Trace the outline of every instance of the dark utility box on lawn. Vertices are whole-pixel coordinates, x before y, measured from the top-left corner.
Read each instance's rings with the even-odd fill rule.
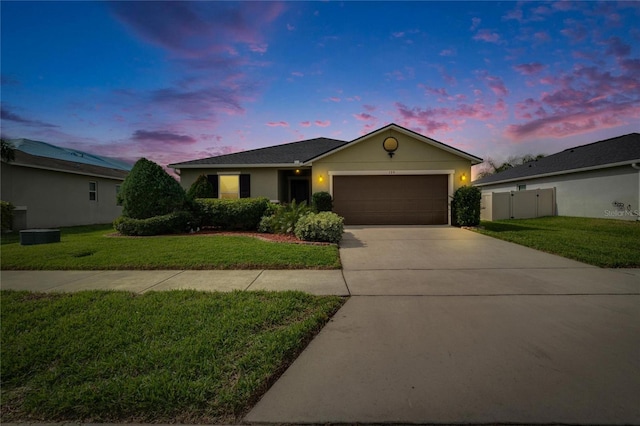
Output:
[[[29,245],[46,244],[51,243],[60,242],[60,229],[32,229],[30,230],[24,230],[20,231],[20,245]]]

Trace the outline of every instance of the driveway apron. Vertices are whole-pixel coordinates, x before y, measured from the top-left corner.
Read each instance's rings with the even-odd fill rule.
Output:
[[[345,279],[352,297],[244,419],[249,422],[272,423],[501,423],[640,424],[640,276],[634,271],[602,269],[456,228],[454,227],[347,227],[340,249]]]

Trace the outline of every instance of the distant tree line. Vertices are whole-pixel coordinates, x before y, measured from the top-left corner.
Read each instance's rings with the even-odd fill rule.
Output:
[[[521,156],[509,156],[505,162],[500,163],[490,157],[483,162],[480,166],[480,170],[477,175],[478,179],[486,177],[530,162],[538,160],[545,157],[545,154],[540,154],[534,155],[530,154],[526,154]]]

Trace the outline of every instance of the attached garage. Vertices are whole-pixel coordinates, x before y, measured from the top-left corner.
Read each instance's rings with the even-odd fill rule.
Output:
[[[449,175],[443,174],[431,175],[359,175],[333,176],[333,187],[334,211],[345,218],[345,224],[350,225],[444,225],[448,224],[448,197]]]

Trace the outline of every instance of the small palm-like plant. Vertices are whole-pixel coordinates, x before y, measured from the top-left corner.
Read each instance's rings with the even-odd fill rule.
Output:
[[[289,204],[278,207],[273,215],[267,220],[270,226],[268,227],[273,233],[284,234],[294,234],[296,225],[299,219],[307,214],[311,213],[311,209],[307,205],[306,201],[298,203],[294,200]]]

